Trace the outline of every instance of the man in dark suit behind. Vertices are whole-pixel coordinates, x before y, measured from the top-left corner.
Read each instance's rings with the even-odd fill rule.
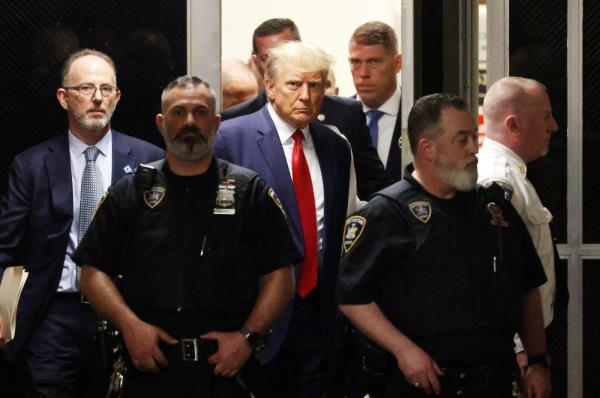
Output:
[[[316,117],[319,122],[333,126],[347,138],[352,148],[357,176],[358,194],[360,198],[366,200],[373,193],[389,185],[394,181],[385,173],[383,165],[371,141],[360,103],[351,99],[326,95]],[[284,18],[274,18],[264,22],[255,29],[253,36],[253,51],[252,60],[254,67],[260,75],[264,75],[269,50],[286,41],[301,41],[300,34],[296,25],[292,20]],[[255,98],[222,111],[222,119],[226,120],[256,112],[267,104],[267,97],[261,84],[261,93]]]
[[[330,58],[313,46],[293,41],[270,50],[265,82],[269,103],[257,112],[221,123],[215,146],[215,153],[221,158],[254,170],[274,189],[281,201],[293,239],[306,259],[295,267],[298,292],[270,334],[267,347],[261,354],[261,362],[265,364],[267,397],[324,397],[332,387],[335,326],[335,307],[332,294],[339,264],[342,230],[349,207],[354,208],[356,204],[351,183],[352,166],[350,146],[345,138],[321,123],[313,122],[323,99]]]
[[[111,58],[102,52],[86,49],[72,54],[64,64],[62,76],[62,87],[57,90],[58,101],[68,114],[69,132],[36,146],[16,156],[10,169],[8,190],[0,205],[0,271],[9,266],[24,265],[30,273],[18,306],[16,336],[10,343],[0,342],[2,366],[13,370],[17,367],[24,367],[27,379],[26,386],[28,396],[61,397],[85,397],[84,385],[90,376],[90,355],[93,344],[95,317],[88,305],[82,303],[79,289],[78,270],[71,257],[85,230],[91,211],[79,210],[86,208],[93,210],[96,204],[90,198],[88,187],[93,184],[96,197],[121,176],[134,170],[139,163],[152,161],[163,157],[163,151],[156,146],[111,130],[110,121],[121,94],[117,87],[115,67]],[[9,395],[24,386],[15,386],[14,380],[5,380],[0,388]]]
[[[351,38],[349,48],[349,61],[354,84],[357,92],[355,98],[359,100],[367,117],[368,124],[373,143],[388,175],[396,181],[402,178],[401,149],[401,94],[398,86],[397,75],[401,68],[402,58],[398,51],[398,45],[395,32],[390,26],[382,22],[376,21],[365,23],[356,29]]]

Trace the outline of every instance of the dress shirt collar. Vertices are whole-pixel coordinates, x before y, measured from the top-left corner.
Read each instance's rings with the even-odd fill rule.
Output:
[[[74,154],[76,158],[83,156],[85,151],[89,145],[85,144],[80,140],[69,130],[68,136],[69,144],[70,151]],[[99,150],[102,155],[107,156],[111,149],[112,137],[110,128],[107,133],[95,145]]]
[[[482,148],[489,148],[494,154],[499,155],[506,157],[507,161],[524,176],[526,176],[527,170],[526,164],[513,150],[499,142],[485,136],[484,141]]]
[[[399,87],[390,98],[381,106],[377,109],[383,112],[387,115],[397,116],[399,110],[401,99],[401,91]],[[356,98],[363,104],[363,112],[366,113],[370,110],[375,109],[368,107],[359,97],[358,93]]]
[[[283,120],[277,113],[273,107],[271,103],[268,103],[267,108],[270,116],[273,121],[282,145],[289,144],[287,143],[293,142],[292,136],[296,129]],[[313,147],[312,137],[309,133],[309,124],[305,128],[301,129],[304,136],[303,142],[303,146],[308,147]]]

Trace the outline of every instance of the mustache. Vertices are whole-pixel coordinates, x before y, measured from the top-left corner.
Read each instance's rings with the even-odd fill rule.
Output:
[[[203,133],[201,129],[195,126],[184,126],[178,133],[175,137],[176,141],[178,139],[183,139],[183,136],[190,133],[198,137],[203,138],[204,138],[202,134]]]

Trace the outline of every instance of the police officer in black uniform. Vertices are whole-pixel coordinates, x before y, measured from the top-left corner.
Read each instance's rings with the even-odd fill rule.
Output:
[[[517,213],[504,198],[501,190],[486,189],[476,185],[478,139],[477,127],[463,100],[444,94],[433,94],[417,100],[409,116],[408,128],[414,164],[406,169],[404,180],[376,194],[366,206],[346,221],[341,268],[336,295],[342,312],[366,335],[389,353],[390,364],[380,395],[384,397],[420,397],[435,393],[445,397],[512,397],[512,372],[516,368],[512,337],[519,330],[530,355],[539,359],[530,365],[524,376],[525,388],[529,397],[549,397],[550,379],[544,358],[545,346],[539,293],[537,288],[546,278],[527,231]]]
[[[124,397],[246,397],[260,389],[258,366],[255,355],[265,344],[265,335],[273,321],[280,315],[294,290],[292,264],[300,259],[290,236],[281,204],[273,191],[253,172],[215,158],[211,149],[221,117],[215,113],[215,96],[208,84],[195,77],[183,76],[168,84],[162,95],[162,114],[157,115],[156,121],[166,143],[166,159],[138,169],[115,184],[101,203],[92,223],[75,256],[83,268],[81,283],[82,292],[96,311],[121,332],[128,354],[125,363],[127,370],[123,387]]]

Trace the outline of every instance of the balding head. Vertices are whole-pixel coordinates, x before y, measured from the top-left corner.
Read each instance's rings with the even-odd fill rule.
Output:
[[[226,109],[237,104],[244,102],[257,96],[259,91],[258,81],[252,71],[243,61],[236,59],[225,59],[222,64],[222,101],[223,109]]]
[[[535,80],[519,77],[505,77],[495,82],[489,89],[484,99],[483,109],[484,121],[484,131],[486,136],[510,148],[526,162],[531,161],[547,153],[550,137],[558,128],[552,114],[550,101],[544,85]]]

